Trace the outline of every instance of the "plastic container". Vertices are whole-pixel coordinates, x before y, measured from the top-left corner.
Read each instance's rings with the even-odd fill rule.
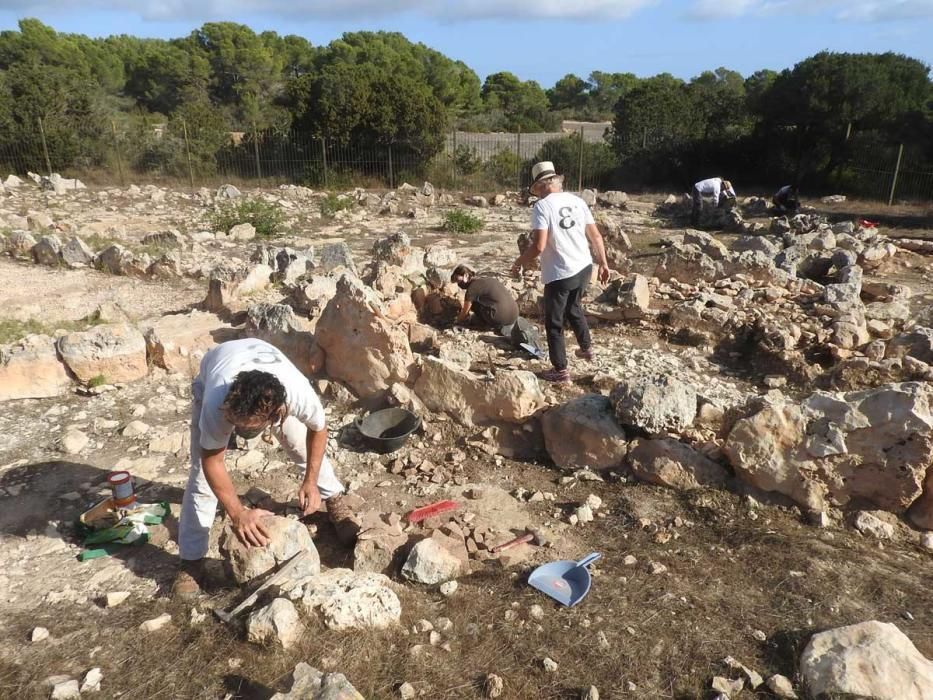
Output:
[[[132,477],[128,471],[112,471],[108,477],[108,482],[112,490],[114,505],[118,508],[126,508],[135,504],[136,500]]]

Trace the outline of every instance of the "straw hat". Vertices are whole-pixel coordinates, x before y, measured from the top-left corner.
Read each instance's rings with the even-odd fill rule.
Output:
[[[553,162],[549,161],[543,161],[535,164],[531,169],[532,181],[530,187],[534,187],[538,182],[546,178],[553,177],[557,175]]]

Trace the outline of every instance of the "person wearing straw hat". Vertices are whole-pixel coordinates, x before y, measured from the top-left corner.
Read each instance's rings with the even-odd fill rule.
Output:
[[[698,225],[703,199],[709,198],[716,202],[717,207],[722,207],[730,199],[735,201],[736,195],[730,182],[720,177],[713,177],[695,183],[692,193],[692,199],[693,203],[690,223],[694,226]]]
[[[549,160],[533,165],[530,192],[539,198],[532,210],[532,242],[512,265],[512,273],[518,275],[540,257],[545,306],[545,325],[551,369],[542,374],[543,379],[555,382],[569,382],[571,378],[567,361],[564,337],[564,325],[569,323],[579,346],[576,355],[586,360],[593,360],[591,337],[582,306],[582,299],[592,276],[593,254],[598,264],[598,279],[605,284],[610,274],[602,237],[587,204],[579,196],[563,191],[563,179]]]

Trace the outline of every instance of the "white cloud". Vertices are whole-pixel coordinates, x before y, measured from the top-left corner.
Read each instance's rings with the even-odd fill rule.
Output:
[[[782,13],[793,13],[799,15],[827,14],[837,19],[864,22],[876,22],[925,18],[933,18],[933,0],[695,0],[689,14],[693,19],[708,20],[746,16],[771,16]]]
[[[398,13],[409,12],[445,20],[561,18],[587,20],[624,19],[657,0],[447,0],[299,0],[146,0],[84,0],[80,3],[82,11],[90,9],[132,12],[148,20],[214,19],[251,13],[292,18],[381,17]],[[0,0],[0,9],[28,13],[41,10],[68,11],[75,8],[74,0]]]

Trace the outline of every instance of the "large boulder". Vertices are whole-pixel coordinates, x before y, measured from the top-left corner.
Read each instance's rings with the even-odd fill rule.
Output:
[[[649,434],[678,433],[691,426],[696,416],[697,406],[696,392],[693,387],[668,375],[657,375],[630,379],[622,382],[612,390],[610,397],[616,412],[616,417],[622,426],[634,428]]]
[[[318,317],[331,299],[336,295],[337,278],[333,276],[316,275],[304,278],[296,281],[289,287],[289,302],[299,312],[311,318]]]
[[[434,411],[445,412],[464,425],[501,421],[516,423],[524,422],[545,405],[545,398],[534,374],[523,370],[500,372],[494,379],[475,374],[449,361],[426,356],[422,361],[422,372],[414,387],[415,392],[428,408]]]
[[[339,271],[344,272],[348,272],[354,275],[359,275],[351,252],[349,246],[344,242],[337,242],[325,244],[320,248],[320,254],[319,258],[316,262],[316,271],[326,274]]]
[[[908,637],[893,624],[876,621],[869,621],[814,634],[800,657],[800,668],[806,687],[814,698],[835,697],[858,698],[866,700],[928,700],[933,697],[933,663],[919,652]]]
[[[139,324],[143,331],[150,363],[172,372],[194,376],[198,373],[201,358],[213,345],[236,338],[239,333],[213,313],[195,310],[185,314],[168,315]]]
[[[144,253],[138,255],[118,244],[112,244],[98,253],[94,260],[94,264],[98,269],[116,275],[145,278],[152,261],[149,255]]]
[[[321,367],[323,359],[312,334],[308,329],[308,323],[297,316],[289,305],[283,304],[271,304],[263,303],[252,306],[248,309],[245,330],[247,336],[261,339],[277,347],[305,374],[313,374]]]
[[[293,571],[293,581],[320,574],[320,559],[306,526],[297,520],[288,519],[280,516],[267,516],[262,519],[262,524],[271,541],[264,547],[246,546],[236,535],[229,522],[225,525],[220,542],[221,552],[229,562],[234,576],[238,583],[246,583],[282,564],[300,552],[305,551],[310,552],[304,564]]]
[[[779,401],[746,418],[737,421],[730,432],[724,449],[738,477],[763,490],[782,493],[811,511],[822,511],[830,501],[845,506],[849,501],[866,502],[881,510],[902,513],[921,495],[924,480],[933,455],[931,402],[933,398],[933,387],[919,381],[887,385],[863,391],[844,393],[817,392],[800,403]]]
[[[328,629],[340,630],[372,628],[383,629],[399,622],[401,614],[401,604],[391,585],[390,580],[382,574],[369,572],[363,573],[338,568],[328,570],[308,580],[302,587],[291,592],[290,596],[300,601],[300,605],[306,613],[319,615]]]
[[[296,607],[291,601],[285,598],[275,598],[270,604],[250,614],[246,623],[248,641],[259,644],[270,645],[277,643],[287,650],[293,647],[301,638],[305,631],[304,625],[300,621]]]
[[[86,331],[70,333],[60,338],[58,342],[58,350],[63,362],[79,381],[88,382],[97,377],[102,377],[109,383],[134,381],[146,377],[148,370],[145,338],[139,330],[127,323],[120,323],[96,326]]]
[[[669,438],[637,439],[632,442],[627,461],[633,473],[642,481],[679,490],[689,490],[707,486],[722,486],[729,476],[723,466],[705,456],[689,445]]]
[[[31,256],[31,252],[36,244],[36,240],[31,234],[24,230],[12,230],[12,232],[4,243],[4,252],[15,258]]]
[[[59,359],[53,338],[43,335],[30,335],[23,339],[0,347],[0,401],[27,398],[43,398],[57,396],[65,392],[71,383],[65,367]]]
[[[626,434],[616,421],[612,403],[609,399],[599,394],[588,394],[572,400],[544,413],[541,421],[545,443],[548,454],[557,466],[566,469],[583,469],[606,470],[620,467],[628,450]]]
[[[673,279],[686,283],[694,283],[699,280],[703,280],[712,282],[725,276],[722,262],[715,259],[695,245],[677,242],[670,246],[663,251],[653,273],[660,281],[669,281]]]
[[[328,375],[345,383],[360,398],[366,400],[379,398],[395,382],[405,383],[414,360],[405,331],[388,320],[380,301],[373,291],[368,289],[355,277],[345,274],[339,279],[335,295],[326,306],[316,326],[317,345],[325,352],[325,368]]]

